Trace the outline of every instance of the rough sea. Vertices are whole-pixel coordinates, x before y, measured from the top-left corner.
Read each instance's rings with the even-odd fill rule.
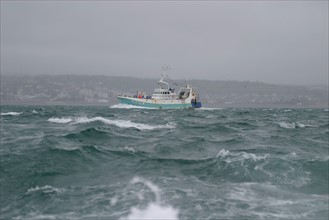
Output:
[[[329,119],[328,109],[309,109],[227,108],[223,109],[207,108],[184,110],[162,110],[135,108],[119,105],[109,107],[27,106],[1,106],[1,146],[0,175],[1,195],[1,219],[101,219],[118,220],[165,219],[181,220],[194,219],[199,220],[216,219],[328,219],[329,215],[328,207]]]

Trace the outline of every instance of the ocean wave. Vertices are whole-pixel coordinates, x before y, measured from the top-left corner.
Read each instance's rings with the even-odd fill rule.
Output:
[[[5,113],[1,113],[1,116],[17,116],[23,113],[21,112],[7,112]]]
[[[219,151],[216,157],[219,158],[225,158],[225,161],[228,163],[234,162],[238,161],[251,160],[255,162],[260,160],[264,160],[268,158],[269,156],[268,154],[258,155],[252,153],[242,152],[233,153],[227,150],[223,149]]]
[[[303,124],[299,122],[294,122],[290,123],[286,122],[280,122],[278,123],[281,128],[291,129],[298,128],[314,127],[316,126],[305,124]]]
[[[147,107],[137,106],[126,104],[116,104],[111,106],[110,107],[110,108],[119,109],[157,109],[155,108]]]
[[[49,118],[48,121],[54,123],[66,124],[67,123],[72,122],[72,119],[70,118]]]
[[[29,189],[28,190],[26,193],[29,194],[29,193],[38,192],[40,191],[44,193],[59,193],[64,191],[64,189],[57,188],[49,185],[46,185],[41,187],[37,186],[33,188],[33,187]]]
[[[148,219],[157,220],[167,219],[174,220],[178,220],[178,210],[170,206],[166,206],[161,204],[160,189],[159,187],[152,183],[152,182],[140,177],[134,177],[131,182],[131,184],[142,184],[146,186],[155,196],[155,201],[148,204],[146,208],[145,209],[141,209],[136,207],[132,207],[128,216],[121,218],[121,220],[144,220]]]
[[[61,141],[61,144],[51,147],[51,149],[57,153],[70,152],[75,152],[79,151],[80,152],[82,151],[92,153],[102,152],[103,154],[104,149],[98,146],[92,145],[81,145],[83,146],[78,145],[73,142],[65,142]]]
[[[206,107],[202,107],[200,108],[196,108],[196,110],[201,110],[201,111],[205,110],[208,111],[221,110],[226,109],[224,108],[214,108]]]
[[[327,199],[328,199],[327,195],[318,195],[305,193],[301,194],[292,191],[284,190],[277,186],[270,183],[259,183],[253,182],[249,183],[242,183],[230,184],[230,187],[225,197],[234,204],[238,203],[247,205],[243,212],[251,217],[246,219],[326,219],[326,215],[324,218],[314,217],[317,212],[327,213]],[[271,209],[261,209],[264,207],[271,207]],[[297,207],[300,208],[298,212],[294,211]],[[236,214],[235,210],[231,210]]]
[[[136,153],[136,150],[135,149],[131,147],[126,146],[122,149],[125,151],[133,153]]]
[[[47,214],[39,214],[36,212],[32,212],[27,215],[29,216],[16,216],[12,219],[17,220],[28,220],[26,219],[31,220],[29,219],[38,220],[51,219],[53,220],[60,219],[59,217],[59,215]],[[77,219],[75,218],[67,218],[66,216],[62,218],[61,219]]]
[[[101,117],[95,117],[91,118],[85,117],[79,117],[73,118],[69,117],[65,118],[52,118],[48,119],[49,122],[56,123],[61,123],[65,124],[69,123],[74,124],[82,124],[96,122],[101,122],[108,125],[114,125],[118,127],[125,128],[135,128],[141,130],[148,130],[161,129],[168,128],[166,129],[171,129],[175,128],[175,124],[172,123],[163,125],[152,125],[140,123],[136,123],[129,120],[112,120]]]
[[[311,160],[310,160],[312,163],[317,162],[327,162],[328,161],[329,163],[329,155],[324,155],[326,156],[318,156],[314,158]]]

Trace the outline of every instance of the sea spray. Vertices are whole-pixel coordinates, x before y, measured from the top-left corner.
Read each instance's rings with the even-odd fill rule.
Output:
[[[159,187],[154,184],[151,182],[143,178],[139,177],[134,177],[131,182],[131,184],[136,184],[140,183],[143,184],[150,189],[155,196],[155,201],[148,204],[146,208],[142,209],[136,207],[132,207],[130,211],[130,214],[126,217],[120,218],[123,220],[161,220],[165,219],[168,220],[177,220],[178,218],[178,210],[170,206],[166,206],[161,204],[161,200],[160,191]]]

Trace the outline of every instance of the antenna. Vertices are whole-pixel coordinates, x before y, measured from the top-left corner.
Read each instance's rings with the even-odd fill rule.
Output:
[[[166,72],[171,69],[169,65],[164,64],[162,67],[163,72],[162,75],[164,78],[166,76],[167,78],[167,76]]]

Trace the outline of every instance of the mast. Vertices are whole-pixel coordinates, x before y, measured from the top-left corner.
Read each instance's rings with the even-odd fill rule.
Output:
[[[162,72],[161,77],[159,81],[158,82],[159,87],[160,85],[160,89],[165,89],[169,90],[170,86],[169,88],[169,85],[170,84],[165,81],[165,77],[167,77],[167,74],[166,74],[169,69],[170,71],[170,67],[167,65],[163,65],[162,70],[163,70],[163,74]],[[164,87],[166,86],[167,88]]]

